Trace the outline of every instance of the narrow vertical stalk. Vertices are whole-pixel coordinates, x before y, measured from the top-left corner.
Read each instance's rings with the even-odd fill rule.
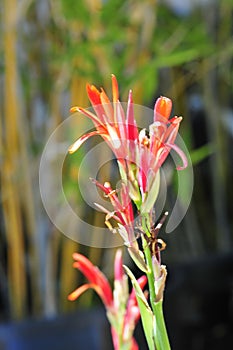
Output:
[[[166,328],[163,311],[163,300],[158,301],[160,302],[153,303],[155,304],[154,307],[155,313],[154,311],[156,321],[155,324],[154,334],[155,336],[156,350],[171,350],[170,345]]]
[[[156,345],[156,350],[170,350],[170,345],[167,333],[163,312],[163,300],[156,301],[155,280],[152,258],[150,249],[149,245],[144,237],[142,235],[142,240],[144,255],[145,253],[146,263],[148,267],[147,278],[148,278],[149,294],[151,306],[155,319],[155,323],[153,332],[154,334],[154,341]],[[142,225],[145,233],[149,238],[151,235],[147,224],[149,221],[149,217],[147,213],[142,219]]]
[[[8,282],[10,301],[10,307],[11,317],[17,319],[22,318],[26,312],[26,300],[27,290],[26,286],[25,257],[25,251],[23,225],[21,213],[21,200],[17,181],[21,170],[19,166],[20,162],[19,137],[18,131],[19,105],[17,90],[17,83],[18,79],[17,68],[17,54],[16,50],[17,36],[17,6],[18,2],[15,0],[5,0],[2,5],[3,11],[3,23],[4,27],[3,40],[4,62],[5,73],[4,88],[4,114],[5,134],[2,170],[2,183],[3,213],[5,222],[7,243],[7,258]]]

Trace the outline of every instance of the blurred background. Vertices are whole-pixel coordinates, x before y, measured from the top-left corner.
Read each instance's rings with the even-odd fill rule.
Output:
[[[233,238],[233,183],[233,39],[232,35],[233,1],[229,0],[125,0],[1,0],[0,5],[0,119],[1,202],[0,210],[0,349],[13,349],[14,337],[17,341],[15,349],[36,349],[32,343],[44,338],[42,328],[54,327],[54,333],[61,338],[58,343],[43,343],[43,348],[67,349],[67,336],[74,343],[73,333],[78,333],[77,309],[102,307],[95,295],[89,291],[76,303],[67,302],[67,295],[83,281],[82,276],[72,268],[72,252],[78,251],[86,255],[111,277],[114,249],[100,249],[83,246],[65,237],[50,221],[41,203],[38,179],[38,172],[41,155],[48,138],[58,125],[69,116],[69,107],[75,105],[89,107],[85,87],[87,81],[111,93],[110,78],[112,72],[118,77],[122,101],[126,101],[128,90],[132,88],[135,103],[153,108],[156,98],[161,95],[169,96],[173,101],[175,114],[184,116],[180,132],[190,153],[194,171],[194,188],[192,200],[189,210],[183,221],[173,233],[161,235],[168,245],[163,255],[163,262],[167,265],[169,274],[165,300],[165,310],[172,349],[208,349],[231,348],[233,329],[233,256],[232,252]],[[80,197],[76,178],[80,161],[84,151],[84,147],[78,154],[66,160],[64,170],[64,187],[69,200],[79,204],[84,218],[94,225],[103,225],[105,216],[89,209]],[[174,200],[176,179],[174,174],[171,180],[168,202]],[[106,166],[102,178],[113,176],[110,167]],[[94,347],[88,344],[76,348],[103,349],[103,345]],[[59,331],[52,325],[59,321]],[[38,320],[33,331],[33,320]],[[141,349],[146,349],[142,339]],[[84,117],[79,123],[87,122]],[[28,341],[28,333],[33,334]]]

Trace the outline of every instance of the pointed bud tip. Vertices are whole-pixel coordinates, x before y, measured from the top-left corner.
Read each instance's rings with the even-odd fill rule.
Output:
[[[75,152],[72,147],[71,145],[68,149],[68,153],[71,154],[75,153]]]
[[[113,102],[117,102],[119,98],[118,83],[115,75],[113,74],[111,74],[112,80],[112,88]]]
[[[70,108],[70,113],[79,112],[80,112],[80,111],[79,107],[75,106]]]
[[[75,299],[72,295],[71,293],[69,296],[68,294],[67,300],[72,301],[76,300]]]
[[[172,103],[171,99],[167,97],[162,96],[158,98],[155,104],[154,110],[155,118],[155,122],[158,118],[158,121],[160,116],[161,116],[165,118],[166,119],[168,119],[170,115],[172,107]]]

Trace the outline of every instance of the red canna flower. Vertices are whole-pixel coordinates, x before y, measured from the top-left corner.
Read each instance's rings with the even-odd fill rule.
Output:
[[[148,194],[151,190],[158,174],[160,168],[169,154],[171,149],[175,150],[182,160],[183,164],[176,169],[181,170],[187,167],[187,159],[183,151],[178,146],[174,144],[182,117],[176,117],[176,116],[169,120],[170,113],[172,108],[172,101],[166,97],[161,97],[156,100],[154,111],[154,122],[149,127],[149,136],[147,136],[144,128],[139,134],[139,145],[140,163],[138,176],[139,186],[144,200],[146,194]]]
[[[123,160],[128,153],[128,145],[127,140],[136,140],[138,135],[138,131],[135,119],[134,120],[132,105],[133,105],[132,96],[132,92],[129,93],[128,108],[126,117],[122,107],[119,101],[119,97],[118,84],[115,76],[112,74],[112,85],[113,105],[110,101],[104,90],[99,91],[94,85],[87,85],[87,93],[96,115],[89,111],[80,107],[72,107],[70,112],[80,112],[90,118],[93,122],[96,128],[96,130],[86,134],[81,137],[69,148],[69,152],[72,153],[76,151],[89,137],[96,135],[101,135],[108,144],[115,154],[117,159],[121,162],[125,163]]]
[[[114,291],[112,292],[110,285],[104,274],[85,257],[83,255],[76,253],[73,254],[74,262],[73,266],[82,272],[88,280],[90,282],[78,288],[68,296],[68,299],[72,301],[76,299],[84,292],[88,289],[91,288],[95,290],[102,300],[107,310],[107,316],[111,325],[111,331],[115,350],[119,350],[124,343],[125,349],[134,350],[138,350],[138,346],[135,340],[132,336],[136,325],[140,318],[140,313],[134,290],[133,289],[129,296],[128,291],[128,283],[126,275],[124,273],[122,266],[122,253],[119,249],[116,254],[114,266]],[[137,280],[142,290],[143,290],[147,282],[147,276],[143,276]]]
[[[84,256],[74,252],[73,257],[74,261],[73,266],[82,272],[89,281],[89,283],[77,288],[74,292],[69,295],[68,299],[73,300],[77,299],[84,291],[91,288],[95,290],[100,297],[108,309],[112,306],[112,291],[108,281],[102,272],[95,266]]]
[[[154,121],[149,127],[149,133],[148,137],[145,129],[138,132],[137,124],[134,115],[132,95],[131,90],[129,93],[126,115],[119,100],[119,92],[116,77],[112,74],[112,87],[113,103],[111,103],[103,88],[99,91],[94,85],[87,85],[87,93],[94,110],[96,114],[80,107],[75,107],[71,108],[71,112],[80,112],[90,118],[94,123],[96,130],[86,134],[79,138],[69,149],[70,154],[74,152],[90,137],[96,135],[100,135],[108,144],[117,158],[122,179],[128,181],[129,191],[130,196],[139,209],[144,202],[144,211],[149,212],[155,201],[157,196],[156,188],[159,188],[159,170],[172,148],[176,151],[181,158],[183,165],[178,167],[178,170],[184,169],[187,165],[187,160],[185,154],[175,143],[176,138],[182,117],[174,117],[169,120],[170,113],[172,108],[172,101],[166,97],[161,97],[156,101],[154,109]],[[151,198],[148,199],[148,193],[152,191]]]

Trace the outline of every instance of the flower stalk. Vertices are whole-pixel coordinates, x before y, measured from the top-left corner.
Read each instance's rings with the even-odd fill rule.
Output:
[[[143,249],[145,256],[146,260],[146,264],[148,267],[147,277],[148,281],[150,302],[154,316],[155,316],[154,322],[153,335],[156,347],[156,350],[170,350],[170,345],[166,328],[163,312],[163,293],[165,286],[166,275],[166,271],[165,267],[160,265],[155,256],[152,256],[150,247],[146,239],[142,236]],[[151,237],[151,234],[148,228],[149,215],[144,215],[142,221],[142,226],[147,237]],[[162,285],[158,286],[157,284],[161,282],[162,278]]]
[[[103,89],[99,90],[93,85],[87,85],[87,93],[95,113],[80,107],[72,107],[71,112],[77,111],[92,120],[96,129],[80,137],[69,149],[70,154],[76,152],[88,138],[99,134],[109,146],[116,157],[122,182],[119,190],[113,189],[108,181],[103,184],[92,178],[92,182],[103,192],[104,197],[109,199],[113,209],[112,212],[96,202],[95,205],[105,213],[105,223],[110,230],[120,234],[129,253],[138,268],[145,274],[138,281],[128,267],[124,266],[125,271],[131,280],[133,289],[129,295],[126,275],[123,271],[121,252],[117,252],[115,260],[114,275],[115,275],[113,292],[105,276],[85,258],[85,259],[78,254],[74,255],[75,262],[74,267],[78,268],[90,282],[80,287],[69,296],[69,300],[74,300],[82,293],[89,288],[94,289],[99,295],[106,307],[108,319],[111,324],[112,337],[115,350],[134,350],[139,349],[133,335],[133,331],[140,316],[149,350],[169,350],[170,346],[163,313],[163,298],[167,273],[166,267],[161,264],[161,252],[166,246],[165,242],[157,236],[167,215],[167,211],[156,226],[152,221],[153,208],[157,199],[160,187],[160,169],[172,149],[181,157],[182,163],[176,170],[183,170],[187,165],[187,159],[184,153],[175,143],[182,117],[174,117],[169,119],[172,107],[172,101],[166,97],[160,97],[156,102],[154,108],[154,119],[148,130],[143,129],[139,131],[134,116],[132,91],[129,92],[126,114],[119,100],[118,84],[115,76],[112,75],[112,103]],[[141,224],[140,228],[141,249],[137,240],[135,220],[135,205]],[[147,294],[142,291],[148,282],[149,295],[148,302]],[[111,224],[115,220],[115,225]]]
[[[71,301],[78,299],[82,293],[89,289],[94,289],[101,299],[106,309],[107,316],[111,325],[111,329],[113,344],[115,350],[138,350],[138,346],[133,336],[133,332],[137,323],[140,318],[140,312],[137,303],[136,296],[134,290],[129,294],[127,277],[123,269],[122,254],[122,250],[117,250],[115,257],[114,270],[114,285],[113,292],[105,275],[84,256],[80,254],[76,253],[73,254],[74,262],[73,266],[83,273],[89,282],[79,287],[67,297]],[[142,276],[137,280],[141,293],[147,282],[146,276]]]

